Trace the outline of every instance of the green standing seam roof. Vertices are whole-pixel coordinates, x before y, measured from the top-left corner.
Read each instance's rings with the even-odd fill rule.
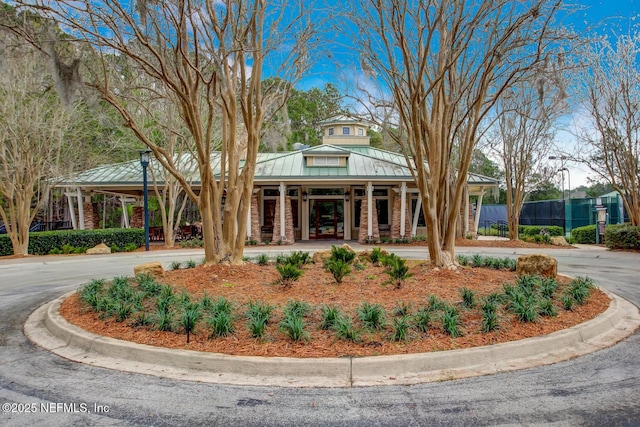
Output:
[[[296,151],[258,154],[255,173],[255,183],[259,185],[261,181],[299,181],[323,179],[332,181],[371,180],[412,181],[413,177],[403,155],[368,146],[335,146],[326,144]],[[64,180],[59,184],[63,186],[88,186],[103,187],[111,185],[129,186],[142,185],[142,168],[138,159],[127,162],[101,166],[79,173],[72,178]],[[347,166],[307,166],[305,158],[309,156],[338,156],[347,158]],[[476,174],[468,173],[468,183],[474,185],[497,186],[497,180]],[[220,172],[220,156],[216,155],[211,161],[216,177]],[[191,170],[191,177],[194,185],[200,184],[197,170],[194,166]],[[155,168],[156,176],[160,176],[160,163],[153,160],[149,168]],[[191,154],[184,154],[182,158],[174,160],[187,165]]]

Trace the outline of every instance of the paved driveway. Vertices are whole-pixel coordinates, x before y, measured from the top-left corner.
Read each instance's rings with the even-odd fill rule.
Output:
[[[549,366],[476,378],[402,387],[393,386],[356,389],[289,389],[262,387],[240,387],[169,380],[96,368],[64,360],[31,344],[22,334],[22,324],[30,312],[41,304],[95,277],[111,277],[132,272],[132,266],[151,259],[168,264],[173,260],[202,259],[202,251],[115,255],[101,257],[50,257],[11,261],[0,259],[0,402],[3,406],[0,422],[2,426],[45,425],[49,426],[208,425],[360,425],[364,426],[441,425],[640,425],[640,332],[613,347],[573,360]],[[576,250],[554,250],[546,252],[558,259],[560,273],[591,276],[602,286],[640,306],[640,254],[610,252],[586,247]],[[460,248],[458,253],[482,253],[501,257],[536,252],[528,249]],[[405,257],[425,258],[425,248],[396,248],[395,252]],[[267,248],[249,248],[247,255],[263,253]],[[314,250],[317,246],[308,244],[293,249]],[[279,247],[271,251],[279,253],[287,248]]]

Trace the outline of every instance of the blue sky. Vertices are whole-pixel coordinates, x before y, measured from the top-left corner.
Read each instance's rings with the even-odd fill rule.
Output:
[[[565,25],[571,26],[577,33],[589,34],[606,35],[614,40],[616,36],[640,31],[640,0],[567,0],[567,3],[572,3],[576,7],[571,7],[572,13],[563,21]],[[306,77],[297,84],[298,89],[307,90],[313,87],[321,87],[328,82],[336,84],[339,88],[343,86],[340,74],[346,74],[352,78],[359,73],[357,60],[338,68],[335,64],[335,57],[341,58],[344,62],[344,57],[338,53],[334,55],[320,55],[321,60],[317,62]],[[590,174],[587,168],[576,163],[568,162],[564,166],[570,169],[571,188],[575,188],[581,185],[589,185],[587,178]],[[559,134],[560,143],[569,145],[574,144],[571,136]],[[345,51],[346,47],[342,45],[339,36],[332,47],[335,52]],[[335,4],[340,3],[336,0],[327,0],[328,3]],[[568,186],[569,177],[565,174],[565,186]]]

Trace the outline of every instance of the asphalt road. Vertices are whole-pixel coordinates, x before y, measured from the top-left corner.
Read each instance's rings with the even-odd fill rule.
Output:
[[[202,251],[116,255],[97,257],[48,257],[9,261],[0,259],[0,372],[0,426],[44,425],[49,426],[184,426],[240,425],[245,426],[332,425],[367,426],[534,425],[627,426],[640,425],[640,332],[613,347],[577,359],[548,366],[475,378],[411,386],[392,386],[365,388],[299,389],[262,387],[240,387],[170,380],[91,367],[62,359],[31,344],[22,333],[22,324],[30,313],[41,304],[93,278],[132,274],[133,265],[152,260],[160,260],[166,265],[175,260],[202,259]],[[640,253],[616,253],[584,248],[577,250],[555,250],[546,252],[558,259],[560,273],[591,276],[603,287],[640,306]],[[481,253],[496,256],[515,256],[536,251],[522,249],[460,248],[457,253]],[[393,251],[408,258],[424,258],[425,249],[399,248]],[[260,247],[248,249],[247,256],[268,252]],[[315,246],[307,245],[293,248],[313,251]],[[288,248],[270,249],[277,254]]]

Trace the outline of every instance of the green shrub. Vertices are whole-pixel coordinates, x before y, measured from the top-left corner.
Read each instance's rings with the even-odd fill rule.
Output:
[[[390,276],[389,282],[395,285],[396,289],[400,289],[402,285],[406,279],[411,277],[413,275],[409,272],[409,268],[406,264],[406,260],[403,259],[394,254],[390,254],[384,258],[383,263],[387,268],[385,269],[385,273]]]
[[[351,269],[350,264],[342,259],[334,259],[330,258],[326,260],[324,267],[325,269],[332,274],[337,284],[338,283],[342,283],[343,278],[351,273]]]
[[[332,244],[331,251],[331,255],[329,259],[340,260],[348,264],[352,263],[356,256],[355,252],[344,247],[339,247]]]
[[[369,256],[371,263],[377,266],[380,262],[383,257],[383,255],[382,251],[380,247],[374,247],[371,252]]]
[[[298,280],[301,276],[303,274],[303,270],[299,269],[296,265],[292,264],[277,264],[276,268],[281,277],[280,277],[279,281],[283,286],[288,287],[292,285],[294,281]]]
[[[518,228],[519,235],[526,236],[540,236],[546,233],[549,236],[564,236],[564,231],[563,227],[550,225],[546,226],[542,226],[536,225],[537,226],[527,225],[520,225]]]
[[[298,251],[294,251],[288,256],[284,258],[284,264],[290,264],[294,265],[299,268],[303,265],[311,262],[311,258],[309,252]]]
[[[269,256],[266,254],[260,254],[256,259],[257,264],[262,265],[267,265],[269,262]]]
[[[70,248],[91,248],[103,242],[110,247],[115,245],[121,247],[125,247],[130,244],[135,244],[136,248],[144,245],[144,229],[97,229],[95,230],[65,230],[41,232],[34,232],[29,234],[29,242],[28,253],[35,255],[44,255],[48,254],[53,250],[61,250],[65,244]],[[4,234],[0,236],[0,256],[11,255],[13,251],[10,240],[8,235]]]
[[[572,229],[571,234],[571,238],[575,243],[582,244],[596,244],[596,225],[589,225],[587,226],[579,227]]]
[[[193,238],[195,239],[184,240],[180,241],[179,245],[183,248],[200,248],[204,246],[204,241],[198,238]]]
[[[610,225],[605,228],[604,239],[606,246],[611,249],[631,249],[640,250],[640,226],[633,226],[627,223],[625,224]]]

